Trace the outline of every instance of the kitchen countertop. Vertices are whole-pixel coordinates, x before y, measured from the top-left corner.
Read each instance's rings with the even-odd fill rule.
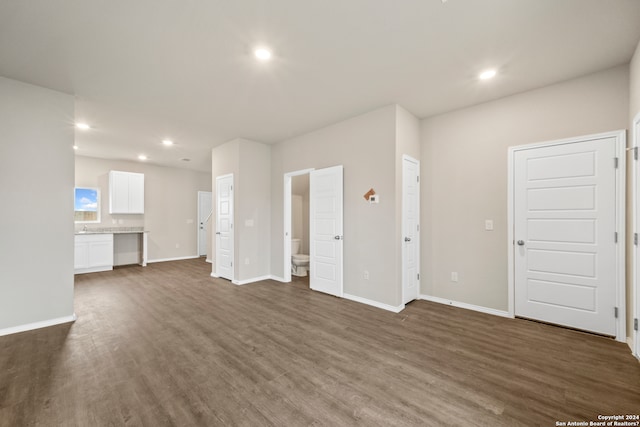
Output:
[[[93,234],[121,234],[144,233],[150,232],[142,227],[100,227],[98,228],[89,228],[86,230],[76,230],[74,234],[76,235]]]

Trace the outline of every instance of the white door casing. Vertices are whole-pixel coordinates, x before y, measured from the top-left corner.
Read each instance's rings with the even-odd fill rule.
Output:
[[[310,285],[311,289],[340,297],[343,297],[343,168],[341,165],[328,168],[310,171]]]
[[[613,336],[620,340],[624,334],[624,299],[624,178],[624,155],[624,133],[616,132],[528,146],[510,148],[510,230],[510,276],[510,293],[514,299],[509,311],[515,315]]]
[[[234,212],[233,174],[229,174],[216,177],[216,257],[215,261],[216,267],[216,276],[230,280],[234,280],[234,270],[233,266],[234,258],[234,243],[233,210]]]
[[[408,156],[403,155],[402,206],[402,227],[403,233],[402,240],[402,303],[405,304],[413,300],[418,299],[419,295],[420,238],[419,227],[420,211],[419,213],[420,195],[419,171],[420,165],[419,161]]]
[[[633,309],[632,335],[633,339],[633,351],[636,357],[640,359],[640,324],[637,329],[635,326],[640,320],[640,252],[639,248],[640,218],[640,163],[638,150],[640,152],[640,112],[634,118],[632,127],[633,159],[632,163],[633,207],[633,227],[634,225],[633,249],[634,253],[633,258],[634,267],[633,272],[632,301]]]

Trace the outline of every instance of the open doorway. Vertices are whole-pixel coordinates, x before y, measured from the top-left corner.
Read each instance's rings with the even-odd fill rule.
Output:
[[[294,277],[296,283],[305,282],[309,286],[309,276],[308,272],[309,258],[309,174],[313,169],[306,169],[285,174],[284,179],[284,227],[285,233],[284,256],[284,276],[285,282],[291,282]],[[292,256],[296,255],[295,266]],[[305,264],[304,254],[307,258]]]

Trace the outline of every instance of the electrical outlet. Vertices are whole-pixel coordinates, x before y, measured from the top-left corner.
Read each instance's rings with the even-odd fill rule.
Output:
[[[494,229],[494,225],[493,220],[485,220],[485,230],[490,231],[492,231]]]
[[[250,260],[249,258],[245,258],[245,262],[244,260],[245,265],[249,265],[250,264]]]
[[[370,276],[369,277],[369,272],[370,271],[367,270],[363,271],[362,279],[363,278],[365,280],[369,280]]]
[[[458,273],[456,272],[451,272],[451,281],[454,282],[458,282]]]
[[[177,242],[175,246],[177,250],[178,249],[180,248],[180,244],[178,243]]]

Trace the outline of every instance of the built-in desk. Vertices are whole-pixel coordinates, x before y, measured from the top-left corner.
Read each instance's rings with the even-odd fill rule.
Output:
[[[138,234],[140,239],[140,251],[139,264],[143,267],[147,265],[147,238],[148,232],[141,228],[135,227],[115,227],[111,228],[100,228],[77,231],[75,235],[74,270],[76,275],[77,274],[112,270],[114,265],[114,238],[119,235],[125,235]]]

